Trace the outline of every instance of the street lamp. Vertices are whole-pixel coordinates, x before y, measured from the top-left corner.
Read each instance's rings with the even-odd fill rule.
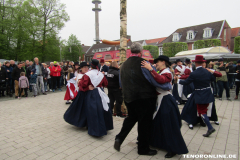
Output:
[[[60,49],[60,60],[62,63],[61,51],[61,40],[60,42],[61,37],[59,37],[60,47],[59,45]]]

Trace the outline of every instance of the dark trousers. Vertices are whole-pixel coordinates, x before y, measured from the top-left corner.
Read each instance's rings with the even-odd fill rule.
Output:
[[[60,88],[60,76],[58,77],[54,77],[53,75],[52,80],[53,78],[53,86],[52,84],[53,88],[51,89],[56,89],[57,87]]]
[[[228,77],[228,84],[230,89],[234,88],[233,87],[234,79],[234,75],[233,74],[229,74]]]
[[[138,123],[138,152],[144,153],[148,152],[149,148],[149,142],[150,134],[152,126],[153,113],[154,113],[156,106],[156,98],[150,98],[146,99],[139,99],[128,103],[124,102],[128,110],[128,117],[124,120],[122,128],[120,132],[116,137],[116,139],[120,139],[123,142],[129,133],[136,123],[137,121]]]
[[[122,92],[121,90],[117,88],[118,89],[114,89],[108,88],[108,96],[110,100],[110,104],[112,111],[114,108],[114,103],[116,100],[116,108],[117,116],[122,116],[121,107],[123,100],[122,96]]]
[[[240,81],[235,81],[236,89],[236,96],[238,96],[239,92],[240,85]]]
[[[7,92],[7,94],[9,94],[13,93],[13,87],[12,82],[13,84],[12,80],[13,81],[12,79],[8,79],[6,82]]]
[[[227,90],[226,91],[226,97],[229,98],[230,96],[228,82],[222,81],[217,81],[217,82],[219,89],[219,98],[222,98],[223,89]]]
[[[27,92],[28,88],[19,88],[19,97],[21,97],[21,93],[22,93],[24,89],[25,95],[27,97],[28,97],[28,93]]]
[[[53,78],[51,78],[47,79],[47,80],[49,87],[49,89],[52,89],[52,80],[51,79]]]

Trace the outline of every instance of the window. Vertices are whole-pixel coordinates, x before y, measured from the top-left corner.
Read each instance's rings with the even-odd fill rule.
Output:
[[[191,30],[187,32],[187,36],[186,39],[189,40],[193,40],[195,37],[194,31],[192,30]]]
[[[159,47],[159,55],[163,55],[163,47]]]
[[[179,33],[175,33],[174,32],[173,37],[172,41],[176,42],[174,41],[179,41],[180,38]]]
[[[192,50],[194,50],[194,42],[192,45]]]
[[[224,29],[224,41],[226,41],[226,29]]]
[[[205,28],[204,31],[203,37],[206,38],[211,38],[212,36],[212,29],[210,28]]]

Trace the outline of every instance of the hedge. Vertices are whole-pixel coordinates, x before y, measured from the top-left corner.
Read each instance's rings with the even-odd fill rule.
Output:
[[[240,54],[240,36],[236,37],[235,36],[234,43],[234,51],[235,53]]]
[[[187,43],[183,42],[177,42],[171,43],[171,42],[169,43],[164,43],[163,46],[163,54],[169,57],[174,57],[177,53],[182,51],[186,51],[188,50],[188,46]]]
[[[216,46],[221,46],[221,41],[218,39],[209,39],[205,40],[199,40],[194,42],[194,49],[198,49],[211,47]]]

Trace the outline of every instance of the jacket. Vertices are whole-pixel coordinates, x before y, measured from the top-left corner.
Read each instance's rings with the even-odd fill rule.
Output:
[[[106,78],[107,74],[107,73],[109,69],[109,67],[105,65],[104,65],[100,67],[101,71],[100,69],[101,72],[106,72],[104,73]]]
[[[184,81],[182,80],[179,81],[179,84],[186,85],[193,83],[195,89],[194,94],[195,103],[198,104],[206,104],[210,103],[214,101],[214,96],[211,90],[210,85],[211,81],[215,80],[214,79],[214,75],[210,73],[210,72],[205,69],[201,67],[199,69],[198,67],[195,71],[191,72],[190,76]]]
[[[38,65],[40,66],[40,74],[37,76],[42,76],[43,74],[44,67],[43,66],[40,62]],[[33,66],[32,64],[32,69],[35,69],[36,67],[36,63],[34,62]]]
[[[234,69],[235,74],[238,70],[239,72],[239,74],[238,72],[235,76],[236,80],[237,78],[240,82],[240,70],[240,66],[237,65]]]
[[[31,76],[31,74],[32,66],[28,66],[30,67],[27,67],[26,72],[27,77],[30,78]]]
[[[217,76],[216,81],[222,81],[227,82],[228,81],[227,74],[229,71],[228,67],[225,67],[225,65],[222,67],[217,66],[219,65],[215,65],[214,67],[214,71],[215,70],[221,73],[222,75],[222,77],[218,77]]]
[[[61,67],[59,66],[53,66],[51,70],[49,70],[53,73],[52,76],[56,77],[60,77],[61,75]]]
[[[20,68],[16,67],[13,69],[12,75],[12,79],[18,81],[19,81],[20,75],[21,72],[25,72],[23,68],[19,69]]]
[[[109,69],[107,73],[108,87],[110,89],[118,89],[120,88],[119,83],[119,69],[114,67],[109,67]]]
[[[12,79],[12,75],[13,69],[10,65],[9,67],[5,66],[6,74],[7,72],[7,77],[5,78]]]
[[[31,74],[30,77],[30,84],[36,84],[37,74],[35,73],[36,74]]]
[[[53,75],[53,74],[52,70],[53,66],[49,66],[50,74],[51,78]]]
[[[28,88],[29,86],[29,82],[27,77],[23,76],[22,75],[19,79],[19,88]]]
[[[0,83],[5,83],[6,82],[7,74],[5,67],[1,66],[0,71]]]
[[[43,79],[46,83],[48,76],[48,72],[47,68],[44,68],[43,73]],[[46,78],[46,79],[45,80],[45,78]]]

